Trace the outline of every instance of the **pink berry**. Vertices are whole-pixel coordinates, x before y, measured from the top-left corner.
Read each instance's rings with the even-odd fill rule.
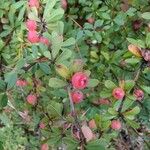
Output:
[[[118,120],[113,120],[111,123],[111,128],[115,130],[119,130],[121,127],[121,122]]]
[[[27,102],[32,105],[35,105],[37,103],[37,99],[36,95],[32,94],[31,94],[27,96]]]
[[[82,92],[80,91],[73,91],[71,94],[73,102],[77,104],[78,103],[79,103],[83,100],[84,96]]]
[[[108,99],[100,99],[99,102],[99,104],[104,105],[109,105],[110,103]]]
[[[16,86],[18,86],[22,87],[27,86],[27,81],[19,79],[16,81]]]
[[[45,125],[42,121],[39,125],[40,129],[44,129],[45,127]]]
[[[48,46],[50,43],[48,39],[44,37],[40,37],[40,43],[42,43]]]
[[[88,23],[93,24],[95,21],[95,19],[91,17],[87,19]]]
[[[72,77],[72,84],[74,88],[79,89],[83,89],[87,87],[88,83],[88,78],[86,74],[82,72],[79,72],[75,73]]]
[[[144,92],[142,90],[138,89],[134,90],[134,95],[136,98],[136,100],[141,101],[144,97]]]
[[[38,43],[39,41],[39,36],[36,31],[29,31],[28,33],[28,37],[27,37],[30,42],[33,43]]]
[[[95,129],[96,128],[96,124],[94,119],[90,120],[88,124],[91,129]]]
[[[125,93],[123,89],[119,87],[118,87],[114,89],[112,93],[113,97],[118,100],[122,100],[125,95]]]
[[[61,6],[65,11],[67,8],[67,0],[61,0]]]
[[[32,20],[27,20],[26,25],[27,29],[30,31],[35,31],[37,29],[37,25],[36,21]]]
[[[30,0],[28,1],[29,7],[34,7],[39,8],[39,0]]]
[[[43,144],[42,143],[41,150],[49,150],[49,147],[47,143]]]

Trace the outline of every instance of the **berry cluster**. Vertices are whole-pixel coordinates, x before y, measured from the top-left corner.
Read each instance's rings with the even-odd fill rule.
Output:
[[[28,30],[28,33],[27,38],[29,42],[34,43],[42,43],[48,46],[50,43],[48,39],[42,36],[41,37],[37,31],[37,28],[38,26],[36,21],[34,20],[32,20],[28,19],[26,23],[26,26]],[[37,0],[29,0],[29,6],[32,10],[32,6],[33,7],[37,9],[39,8],[39,1]]]
[[[74,103],[80,103],[84,98],[84,96],[82,92],[78,90],[80,90],[86,88],[88,84],[88,80],[89,80],[87,75],[85,73],[81,72],[77,72],[72,76],[71,83],[72,81],[72,85],[74,89],[74,91],[72,93],[72,99]]]

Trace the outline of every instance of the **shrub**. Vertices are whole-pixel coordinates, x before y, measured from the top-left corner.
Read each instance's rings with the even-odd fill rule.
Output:
[[[134,1],[104,0],[79,0],[77,1],[71,0],[33,0],[26,1],[24,0],[16,1],[0,0],[0,25],[1,29],[0,38],[0,107],[1,111],[0,116],[0,149],[9,150],[25,149],[40,150],[56,149],[63,150],[77,150],[75,149],[87,150],[124,149],[149,149],[149,128],[150,106],[149,98],[150,92],[150,28],[149,22],[150,16],[148,0],[142,1],[132,0]]]

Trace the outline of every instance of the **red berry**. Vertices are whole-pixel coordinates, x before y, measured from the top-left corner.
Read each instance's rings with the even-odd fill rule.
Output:
[[[16,82],[16,86],[18,86],[22,87],[27,86],[27,81],[18,79]]]
[[[72,84],[74,88],[79,89],[83,89],[87,87],[88,83],[88,78],[86,74],[82,72],[79,72],[75,73],[72,77]]]
[[[39,125],[40,129],[44,129],[45,127],[45,125],[42,121]]]
[[[112,93],[113,97],[118,100],[122,100],[125,95],[125,93],[123,89],[119,87],[118,87],[114,89]]]
[[[111,128],[115,130],[119,130],[121,127],[121,122],[118,120],[113,120],[111,123]]]
[[[39,0],[30,0],[28,1],[29,7],[34,7],[39,8]]]
[[[144,92],[142,90],[138,89],[137,89],[135,90],[134,91],[134,96],[137,98],[135,99],[141,101],[144,97]]]
[[[35,105],[37,103],[37,99],[36,95],[32,94],[31,94],[27,96],[27,102],[32,105]]]
[[[49,150],[49,147],[47,143],[43,144],[42,143],[41,150]]]
[[[80,91],[73,91],[71,94],[73,102],[77,104],[78,103],[80,103],[83,99],[84,97],[82,92]]]
[[[61,6],[65,11],[67,8],[67,0],[61,0]]]
[[[28,33],[28,37],[27,37],[30,42],[33,43],[38,43],[39,41],[39,36],[36,31],[29,31]]]
[[[42,43],[48,46],[50,43],[48,39],[44,37],[40,37],[40,43]]]
[[[88,23],[93,24],[95,21],[95,19],[91,17],[87,19]]]
[[[27,29],[30,31],[35,31],[37,29],[37,25],[36,21],[32,20],[27,20],[26,25]]]
[[[100,99],[99,102],[99,104],[104,105],[109,105],[110,103],[108,99]]]

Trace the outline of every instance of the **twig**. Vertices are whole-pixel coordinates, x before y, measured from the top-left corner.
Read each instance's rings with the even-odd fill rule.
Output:
[[[83,27],[70,16],[68,15],[67,17],[71,19],[79,28],[83,29]]]
[[[76,114],[74,105],[71,95],[71,90],[69,86],[67,88],[70,102],[71,112],[74,118],[74,119],[77,129],[79,129],[79,133],[81,133],[79,135],[81,140],[80,143],[81,141],[81,146],[84,147],[83,145],[87,144],[86,143],[86,141],[81,128],[80,123],[79,123],[77,114]]]
[[[71,91],[69,85],[67,89],[68,90],[68,94],[70,102],[70,107],[71,111],[73,114],[74,116],[75,110],[73,102],[71,95]]]
[[[129,126],[134,132],[135,134],[141,137],[141,136],[138,132],[137,130],[130,126]],[[142,138],[144,142],[147,146],[150,150],[150,145],[149,144],[146,140]],[[126,121],[123,116],[122,119],[126,125]]]
[[[79,54],[81,60],[82,59],[83,60],[79,47],[77,43],[75,45]]]
[[[52,122],[52,121],[48,113],[46,113],[43,106],[42,105],[42,110],[45,116],[47,117],[50,122]],[[51,132],[52,132],[52,129],[49,123],[48,122],[48,126]]]
[[[124,96],[118,109],[119,117],[121,112],[125,99],[125,96]]]
[[[134,80],[135,82],[139,79],[140,75],[141,72],[143,68],[144,62],[142,62],[141,65],[140,65],[138,70],[135,76]]]

